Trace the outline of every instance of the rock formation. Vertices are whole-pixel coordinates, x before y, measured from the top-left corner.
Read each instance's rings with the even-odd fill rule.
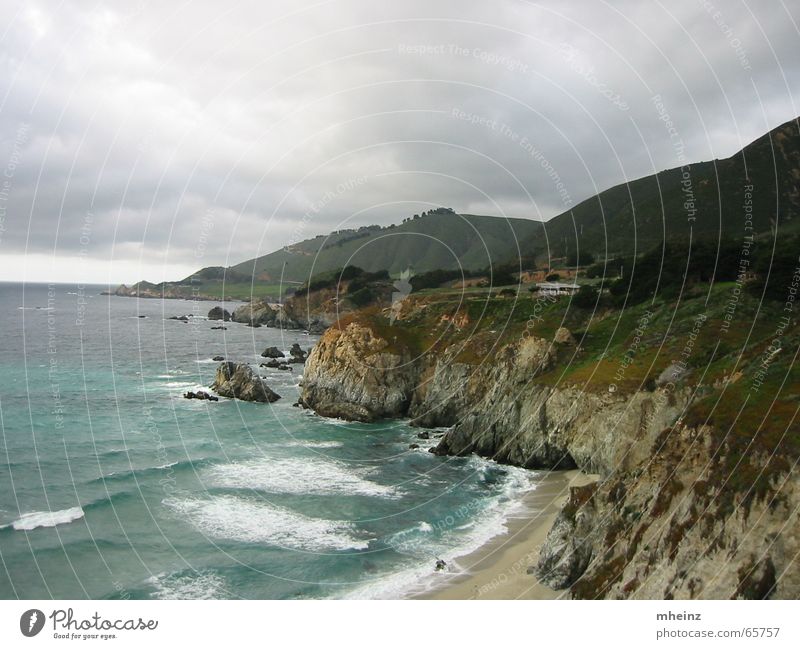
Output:
[[[284,358],[285,354],[275,346],[270,346],[265,349],[261,354],[262,357],[267,358],[275,359],[280,358]]]
[[[791,473],[792,459],[734,450],[725,430],[683,418],[697,390],[682,373],[669,372],[669,382],[644,382],[639,389],[586,391],[579,386],[539,381],[538,377],[558,367],[559,354],[577,354],[573,335],[564,329],[549,340],[527,335],[492,352],[490,362],[461,362],[456,344],[428,354],[416,354],[364,320],[328,329],[309,355],[302,384],[302,403],[323,415],[361,421],[409,416],[416,425],[451,427],[433,450],[436,454],[479,454],[502,462],[530,468],[578,468],[601,477],[597,483],[573,489],[545,542],[534,570],[543,582],[555,588],[567,588],[574,598],[800,598],[800,571],[789,569],[800,551],[800,534],[785,531],[798,529],[799,489]],[[776,468],[765,472],[768,461]],[[724,485],[725,476],[735,484]]]
[[[258,376],[248,364],[239,364],[228,361],[220,364],[216,372],[215,380],[211,387],[221,396],[240,399],[246,401],[267,402],[271,403],[278,400],[280,396],[270,389],[265,380]]]
[[[189,399],[193,399],[206,400],[210,401],[215,402],[219,401],[218,397],[201,390],[196,392],[189,391],[184,394],[184,398]]]
[[[416,373],[409,363],[411,359],[404,353],[393,353],[387,341],[374,335],[370,329],[354,322],[341,329],[336,327],[329,328],[314,348],[306,363],[303,381],[302,401],[321,415],[367,422],[386,417],[397,417],[406,415],[416,384]]]
[[[209,311],[207,316],[209,320],[222,320],[225,322],[231,321],[231,315],[228,311],[221,307],[216,306]]]
[[[291,359],[288,361],[291,363],[304,363],[307,359],[307,352],[302,349],[298,343],[294,343],[289,351]]]

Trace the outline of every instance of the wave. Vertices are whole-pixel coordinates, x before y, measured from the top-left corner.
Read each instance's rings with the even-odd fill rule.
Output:
[[[539,475],[516,467],[500,466],[490,460],[474,457],[470,461],[474,469],[484,473],[495,471],[505,473],[494,494],[487,497],[473,519],[468,521],[463,516],[455,515],[439,520],[433,525],[423,521],[414,526],[391,535],[384,539],[385,543],[398,553],[414,557],[413,562],[342,592],[335,594],[335,598],[356,599],[395,599],[422,592],[441,586],[443,582],[465,571],[457,560],[472,553],[497,536],[508,532],[508,520],[520,514],[526,507],[519,495],[535,489]],[[435,562],[440,557],[448,563],[445,571],[436,571]]]
[[[199,384],[193,381],[170,381],[168,382],[158,384],[163,387],[174,388],[189,388],[191,387],[203,389],[207,389],[206,387]]]
[[[19,519],[7,525],[0,527],[0,529],[10,528],[17,531],[30,531],[41,527],[48,528],[71,523],[84,517],[84,510],[79,506],[56,511],[39,511],[21,514]]]
[[[402,495],[395,487],[379,484],[364,478],[364,469],[352,469],[339,462],[320,458],[271,458],[232,464],[218,465],[208,470],[205,475],[212,484],[221,487],[240,489],[252,489],[276,493],[304,495],[357,495],[390,498],[397,498]]]
[[[332,441],[309,441],[293,440],[285,443],[277,444],[275,446],[284,447],[298,447],[315,449],[336,448],[341,448],[344,446],[344,442]]]
[[[113,472],[100,476],[89,481],[89,484],[101,484],[107,482],[113,482],[122,481],[132,478],[143,478],[155,474],[159,474],[165,471],[198,468],[207,464],[209,460],[204,458],[195,460],[180,460],[156,466],[127,469]]]
[[[223,599],[230,596],[225,580],[220,576],[211,572],[196,572],[191,574],[176,573],[170,574],[162,573],[151,577],[145,582],[154,589],[150,597],[163,600],[196,600]]]
[[[356,537],[356,531],[350,523],[308,517],[290,510],[267,503],[253,501],[233,496],[217,496],[209,499],[165,499],[164,504],[191,523],[201,533],[216,538],[240,542],[263,544],[285,548],[314,552],[337,551],[368,548],[368,541]]]
[[[161,379],[171,379],[179,376],[188,374],[188,372],[180,369],[172,369],[168,373],[156,375],[154,378]]]

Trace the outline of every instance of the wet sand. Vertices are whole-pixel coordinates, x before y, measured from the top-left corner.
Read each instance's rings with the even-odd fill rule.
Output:
[[[556,599],[563,596],[566,591],[556,591],[539,582],[533,574],[528,574],[528,567],[536,565],[541,547],[557,515],[567,498],[570,486],[582,485],[596,480],[598,476],[591,476],[576,470],[550,472],[544,475],[538,487],[524,496],[524,511],[507,522],[508,531],[492,539],[486,544],[471,554],[457,558],[456,562],[461,571],[451,577],[442,586],[415,597],[423,599]]]

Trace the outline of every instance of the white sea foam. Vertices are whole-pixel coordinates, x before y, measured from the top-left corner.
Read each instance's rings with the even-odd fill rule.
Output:
[[[13,529],[19,531],[29,531],[41,527],[55,527],[56,525],[67,524],[84,517],[84,510],[79,506],[51,512],[43,512],[41,511],[22,514],[19,519],[9,524]]]
[[[276,445],[282,447],[297,447],[317,449],[334,448],[340,448],[344,446],[344,442],[332,441],[308,441],[295,440]]]
[[[526,511],[520,495],[536,488],[537,475],[532,472],[514,467],[503,467],[508,472],[499,493],[493,497],[488,497],[480,512],[475,512],[475,519],[464,523],[455,515],[451,526],[449,520],[437,521],[436,527],[444,527],[444,533],[436,537],[428,531],[429,524],[424,522],[395,534],[385,540],[395,551],[415,557],[413,564],[361,584],[344,592],[336,593],[335,598],[358,599],[395,599],[422,592],[441,586],[445,581],[464,572],[465,568],[459,564],[459,558],[471,554],[495,537],[508,531],[507,520]],[[488,469],[491,461],[474,457],[475,470]],[[435,570],[435,562],[439,557],[447,562],[447,570],[439,572]]]
[[[215,538],[251,543],[258,543],[287,548],[318,552],[367,548],[368,542],[357,537],[354,528],[347,522],[313,518],[264,502],[258,502],[233,496],[219,496],[208,499],[169,499],[164,501],[166,505],[188,520],[202,533]]]
[[[396,498],[401,495],[395,487],[379,484],[364,478],[365,470],[348,467],[340,462],[319,457],[299,457],[295,458],[266,458],[240,463],[220,465],[208,469],[206,476],[209,482],[215,486],[231,488],[254,489],[277,493],[325,495],[357,495]]]
[[[224,579],[216,574],[208,572],[202,572],[194,575],[177,574],[169,575],[162,573],[149,578],[146,582],[153,586],[155,590],[153,597],[157,599],[170,600],[193,600],[222,599],[229,595]]]
[[[197,383],[192,381],[172,381],[161,384],[163,387],[176,388],[191,387],[201,385]]]

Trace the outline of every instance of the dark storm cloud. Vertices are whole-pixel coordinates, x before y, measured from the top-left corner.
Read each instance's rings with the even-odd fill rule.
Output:
[[[678,2],[527,2],[474,3],[429,1],[388,4],[362,1],[235,3],[221,9],[219,3],[69,3],[3,2],[6,23],[0,44],[0,162],[7,174],[0,198],[0,244],[5,277],[71,277],[92,272],[97,279],[123,280],[172,278],[202,265],[230,264],[336,227],[396,221],[430,205],[445,204],[463,211],[547,219],[601,189],[686,161],[728,156],[762,133],[798,114],[797,5],[693,0]],[[678,149],[659,116],[673,120],[682,145]],[[201,245],[211,232],[213,245]]]

